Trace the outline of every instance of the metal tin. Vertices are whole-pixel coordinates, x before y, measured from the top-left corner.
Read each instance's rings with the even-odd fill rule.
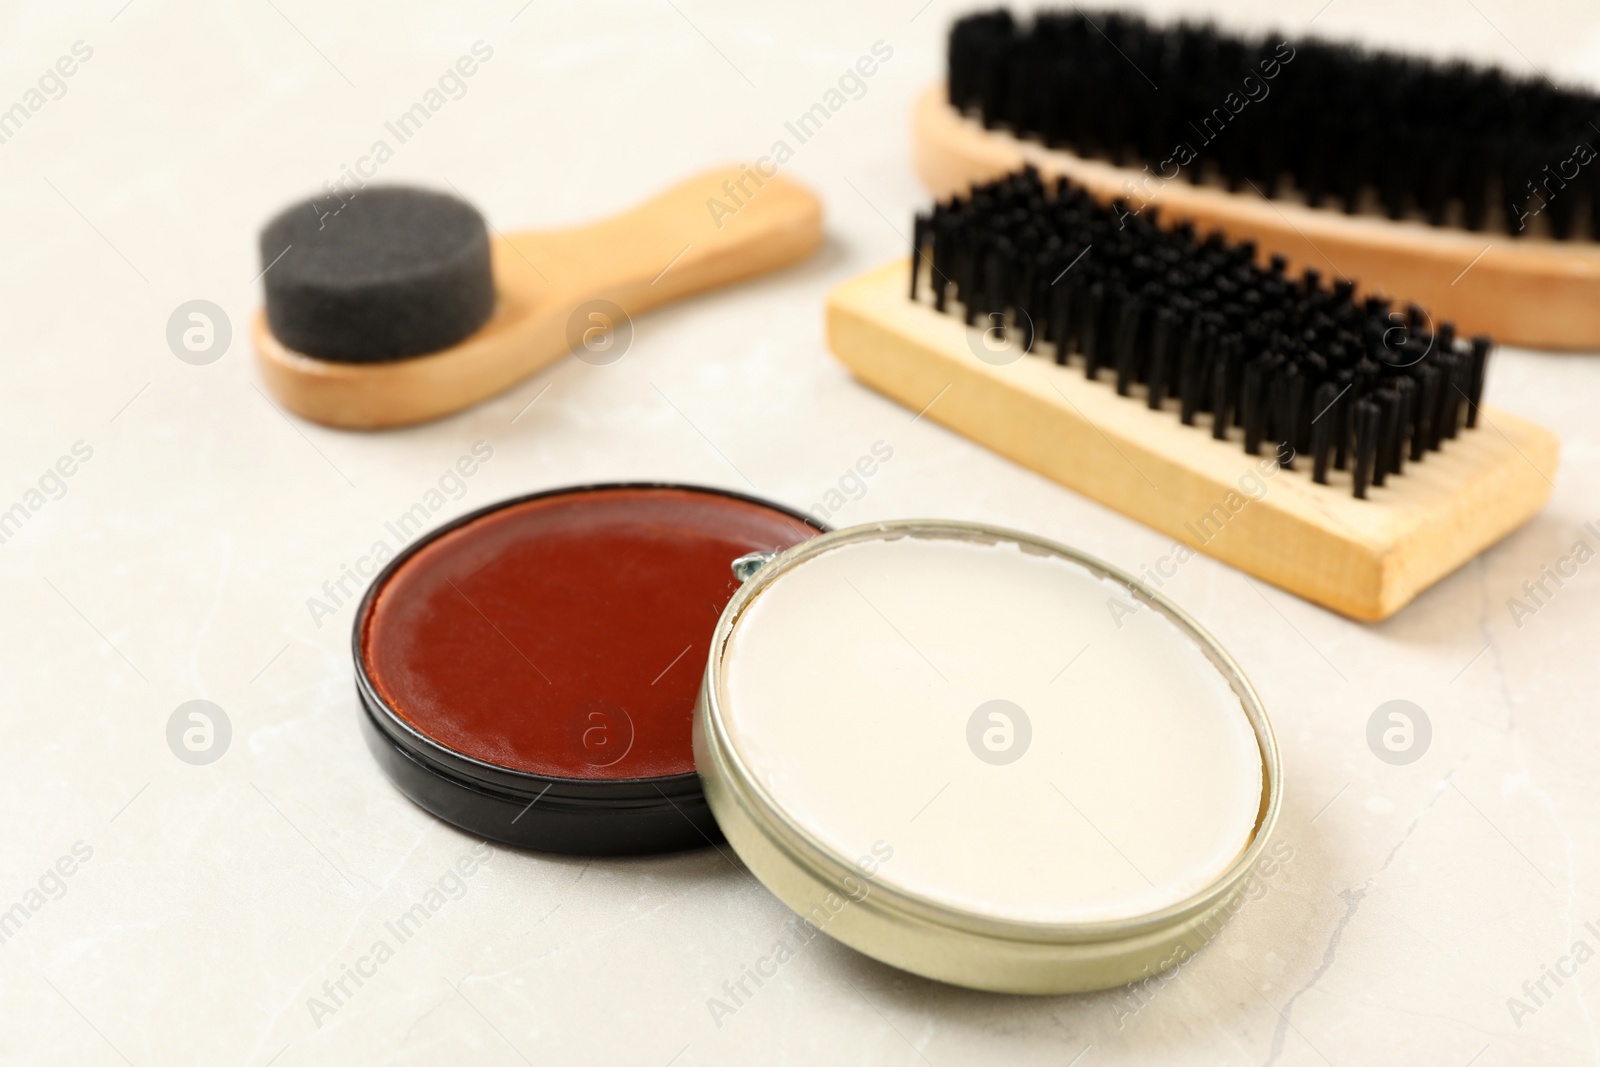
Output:
[[[363,635],[380,589],[416,553],[439,538],[496,511],[546,497],[623,489],[667,489],[738,499],[785,515],[821,533],[829,528],[804,513],[746,494],[691,485],[633,482],[562,487],[504,500],[464,515],[423,535],[400,552],[371,582],[355,614],[351,636],[356,688],[362,705],[361,728],[369,749],[387,776],[409,799],[438,817],[482,837],[534,850],[583,855],[648,854],[704,847],[723,839],[702,794],[701,780],[695,772],[636,778],[588,779],[547,776],[493,764],[452,749],[416,729],[383,699],[372,681],[363,652]]]
[[[1260,858],[1280,812],[1282,775],[1276,740],[1258,696],[1232,657],[1185,612],[1139,580],[1099,560],[1041,537],[986,525],[930,520],[906,520],[846,528],[796,545],[761,567],[733,598],[718,621],[693,725],[695,760],[710,808],[730,844],[750,869],[772,892],[802,916],[820,908],[831,917],[824,931],[861,952],[908,971],[958,985],[999,992],[1041,994],[1079,992],[1113,987],[1170,969],[1198,950],[1236,910],[1251,870]],[[1145,605],[1164,614],[1202,650],[1238,696],[1259,745],[1263,770],[1263,791],[1252,841],[1232,866],[1203,890],[1171,907],[1126,920],[1071,924],[1032,923],[977,915],[868,879],[849,857],[831,852],[786,815],[745,768],[726,731],[722,682],[725,655],[746,608],[777,578],[834,547],[860,541],[908,537],[1010,542],[1061,557],[1124,586]]]

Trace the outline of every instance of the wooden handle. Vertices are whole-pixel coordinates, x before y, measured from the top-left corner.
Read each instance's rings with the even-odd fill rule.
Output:
[[[1386,619],[1426,588],[1532,517],[1550,495],[1560,446],[1554,433],[1490,407],[1479,409],[1479,428],[1467,430],[1360,501],[1352,496],[1349,471],[1330,471],[1330,485],[1313,483],[1304,460],[1293,470],[1278,470],[1274,460],[1244,453],[1237,429],[1224,441],[1214,440],[1208,428],[1184,425],[1173,410],[1151,411],[1142,400],[1117,395],[1114,384],[1033,354],[998,367],[973,356],[979,330],[908,297],[909,263],[903,260],[842,284],[828,298],[827,335],[834,354],[864,383],[959,433],[1170,536],[1179,542],[1340,613],[1362,620]]]
[[[469,338],[445,350],[420,357],[369,364],[343,363],[313,358],[286,348],[272,334],[262,311],[251,327],[259,366],[269,389],[286,408],[312,421],[343,428],[377,429],[411,424],[449,415],[506,389],[569,352],[588,324],[593,301],[610,302],[629,320],[662,303],[788,265],[809,256],[823,241],[820,201],[801,185],[775,175],[767,178],[747,168],[728,167],[702,173],[621,214],[592,224],[548,232],[519,232],[490,242],[498,300],[492,318]],[[594,321],[617,327],[614,309]]]
[[[718,168],[688,179],[625,212],[595,224],[554,231],[512,233],[507,238],[561,293],[615,301],[631,316],[676,298],[746,278],[804,258],[819,246],[822,236],[822,210],[819,200],[805,187],[779,176],[764,178],[749,168]]]
[[[928,88],[914,109],[914,157],[919,174],[934,195],[943,198],[1032,163],[1045,177],[1067,177],[1104,201],[1122,198],[1159,207],[1164,224],[1191,220],[1201,231],[1220,230],[1236,241],[1255,240],[1263,264],[1274,253],[1284,254],[1295,272],[1310,267],[1330,278],[1346,277],[1366,292],[1379,292],[1423,306],[1437,322],[1453,321],[1463,335],[1486,333],[1505,344],[1556,349],[1600,348],[1600,243],[1515,237],[1503,233],[1477,232],[1339,211],[1188,183],[1185,175],[1163,183],[1146,172],[1087,158],[986,129],[949,107],[943,85]]]

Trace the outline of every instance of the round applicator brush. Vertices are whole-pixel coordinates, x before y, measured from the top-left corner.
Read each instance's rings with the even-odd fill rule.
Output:
[[[633,317],[662,303],[794,263],[812,253],[822,241],[822,211],[818,199],[801,185],[745,166],[704,172],[621,214],[583,227],[537,232],[492,233],[473,206],[448,195],[404,187],[364,187],[331,212],[325,199],[292,205],[271,221],[260,236],[266,306],[253,325],[254,344],[265,385],[286,408],[317,423],[367,430],[411,424],[451,414],[509,388],[566,353],[590,349],[596,363],[618,359]]]

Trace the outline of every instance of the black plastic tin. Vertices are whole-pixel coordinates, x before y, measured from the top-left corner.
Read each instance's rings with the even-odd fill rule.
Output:
[[[697,772],[643,778],[591,779],[545,776],[492,764],[446,747],[410,725],[380,696],[369,675],[362,653],[362,637],[379,590],[414,554],[443,535],[501,509],[552,496],[621,489],[667,489],[733,498],[787,515],[820,534],[830,529],[807,514],[756,497],[720,489],[670,483],[628,482],[560,487],[501,501],[462,516],[431,531],[404,548],[370,583],[357,610],[352,633],[352,649],[364,740],[384,772],[408,799],[438,817],[483,838],[534,850],[581,855],[619,855],[669,852],[720,843],[724,838],[709,810]]]

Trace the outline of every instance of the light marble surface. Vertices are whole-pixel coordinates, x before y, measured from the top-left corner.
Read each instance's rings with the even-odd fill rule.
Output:
[[[734,1014],[714,1021],[706,1002],[787,932],[787,910],[718,851],[595,863],[499,850],[331,1016],[307,1006],[382,935],[383,925],[436,888],[475,843],[400,798],[362,748],[348,650],[349,604],[317,625],[306,605],[478,440],[495,454],[439,518],[522,491],[590,480],[655,478],[718,484],[809,507],[880,439],[894,454],[834,522],[923,515],[1021,526],[1135,569],[1168,550],[1163,537],[1014,466],[857,387],[825,351],[819,305],[830,284],[893,256],[921,192],[907,160],[909,101],[938,71],[948,0],[778,5],[690,0],[574,5],[503,0],[440,4],[99,0],[0,13],[0,108],[81,40],[93,55],[0,151],[0,346],[0,508],[10,507],[80,440],[93,454],[0,550],[0,799],[0,909],[51,892],[0,950],[0,1060],[10,1063],[610,1062],[647,1065],[733,1063],[1569,1064],[1599,1057],[1600,963],[1586,962],[1520,1019],[1507,1006],[1582,941],[1600,950],[1600,725],[1596,724],[1598,574],[1586,567],[1520,627],[1506,602],[1600,518],[1600,366],[1591,357],[1501,352],[1488,387],[1492,402],[1555,427],[1567,442],[1552,502],[1542,515],[1381,626],[1349,622],[1199,557],[1168,588],[1236,654],[1265,697],[1283,746],[1288,786],[1280,838],[1291,854],[1213,945],[1152,992],[1032,999],[981,995],[909,977],[819,938]],[[642,318],[628,356],[609,368],[568,361],[473,411],[408,432],[355,436],[288,421],[261,396],[243,330],[259,299],[254,234],[269,212],[339,173],[480,38],[494,57],[382,171],[388,179],[454,183],[502,228],[571,222],[614,209],[705,163],[759,156],[877,40],[894,56],[786,168],[826,197],[830,242],[794,271]],[[1582,4],[1478,1],[1249,0],[1226,18],[1468,54],[1600,82],[1600,29]],[[180,363],[163,336],[172,309],[196,297],[221,304],[235,328],[229,352],[207,367]],[[1408,767],[1380,763],[1364,741],[1368,715],[1389,699],[1413,700],[1432,720],[1431,749]],[[225,708],[234,736],[219,762],[190,767],[167,748],[168,717],[192,698]]]

